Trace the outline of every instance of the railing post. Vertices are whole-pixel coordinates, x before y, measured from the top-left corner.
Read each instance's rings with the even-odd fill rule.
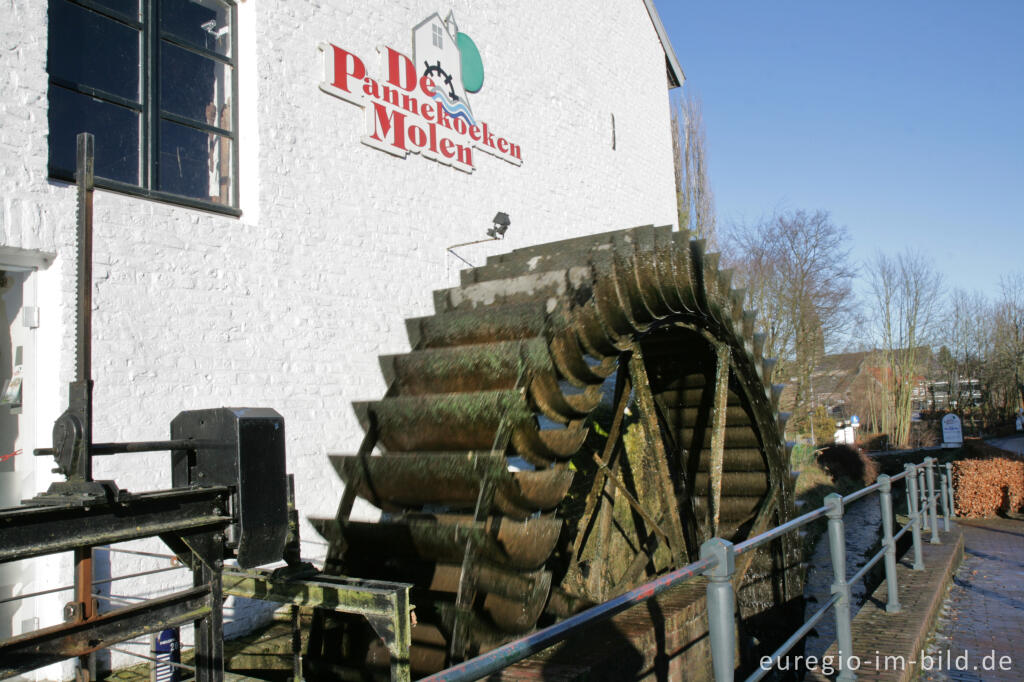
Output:
[[[929,521],[931,532],[930,544],[940,544],[941,542],[939,535],[936,504],[934,473],[934,457],[926,457],[924,461],[926,474],[928,505],[926,509],[929,516]]]
[[[956,517],[953,478],[952,463],[947,462],[945,465],[947,476],[948,485],[949,505],[950,517],[955,518]]]
[[[896,549],[893,537],[893,510],[891,492],[891,481],[889,475],[883,474],[878,477],[883,535],[883,542],[885,550],[884,560],[887,588],[887,596],[886,611],[892,613],[899,612],[901,608],[898,595]]]
[[[827,508],[829,548],[834,575],[834,581],[831,587],[831,592],[840,596],[834,607],[840,672],[836,679],[844,682],[855,680],[856,676],[847,666],[853,655],[851,621],[850,591],[846,578],[846,554],[842,496],[837,493],[830,493],[824,501]]]
[[[732,542],[719,538],[711,538],[702,545],[700,551],[700,559],[714,558],[718,560],[715,566],[707,570],[704,574],[709,580],[706,589],[706,602],[714,678],[716,682],[730,682],[734,679],[736,642],[735,637],[735,597],[732,584],[732,579],[735,569],[735,554]]]
[[[918,477],[918,488],[919,492],[918,501],[918,506],[921,513],[921,529],[926,532],[929,531],[929,517],[927,511],[927,488],[924,462],[917,466],[916,472]]]
[[[913,569],[917,571],[924,570],[923,553],[921,543],[921,517],[918,503],[917,466],[908,462],[905,467],[908,490],[908,498],[910,505],[908,512],[910,516],[914,558]]]
[[[939,489],[942,505],[942,511],[944,522],[944,531],[948,533],[950,530],[950,514],[949,512],[950,504],[948,500],[948,494],[947,475],[944,467],[940,467],[939,471],[940,475],[940,480]]]

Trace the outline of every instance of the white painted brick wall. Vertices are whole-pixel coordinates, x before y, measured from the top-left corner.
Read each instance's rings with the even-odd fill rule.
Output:
[[[298,504],[304,516],[333,515],[342,488],[326,461],[327,452],[354,452],[362,436],[349,404],[354,400],[379,398],[384,390],[376,356],[408,349],[403,319],[431,313],[431,291],[457,281],[457,266],[444,247],[482,237],[496,211],[507,211],[513,224],[504,242],[465,248],[459,254],[478,264],[492,253],[577,235],[650,223],[675,223],[669,113],[664,54],[642,0],[614,3],[569,0],[510,3],[460,0],[447,6],[424,1],[353,3],[247,0],[239,2],[243,216],[237,219],[101,191],[96,193],[94,319],[95,437],[97,441],[162,438],[179,410],[233,405],[272,406],[285,416],[289,469],[297,478]],[[522,147],[521,168],[475,150],[476,171],[469,175],[412,154],[403,160],[362,145],[363,110],[317,89],[323,74],[317,43],[332,42],[360,56],[377,78],[376,46],[385,44],[410,54],[411,27],[436,10],[444,16],[450,9],[481,50],[486,76],[483,90],[470,98],[475,114]],[[61,310],[44,310],[42,333],[61,335],[58,378],[39,388],[41,399],[59,414],[72,370],[73,275],[74,187],[47,180],[46,3],[41,0],[11,0],[0,7],[0,244],[58,252],[58,262],[40,277],[62,291]],[[100,459],[95,473],[133,491],[169,486],[168,456],[162,454]],[[115,593],[156,594],[182,582],[160,577],[115,588]],[[114,574],[152,568],[155,562],[120,556],[114,563]],[[307,555],[323,549],[306,523]],[[616,150],[611,149],[611,115],[616,121]]]

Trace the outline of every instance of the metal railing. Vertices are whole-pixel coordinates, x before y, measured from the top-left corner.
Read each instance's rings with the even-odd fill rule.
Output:
[[[833,575],[832,596],[791,635],[770,657],[770,664],[760,665],[746,682],[760,680],[833,608],[839,663],[837,680],[847,681],[857,679],[848,663],[853,654],[850,585],[863,579],[879,561],[884,561],[887,590],[886,612],[895,613],[901,610],[898,592],[896,543],[909,531],[912,537],[913,571],[923,570],[922,531],[931,532],[930,543],[939,545],[938,508],[940,503],[947,533],[953,508],[952,467],[949,463],[940,468],[939,487],[935,484],[936,459],[927,456],[921,465],[906,463],[903,472],[894,476],[880,475],[875,483],[845,496],[833,493],[826,497],[824,505],[759,535],[735,544],[721,538],[712,538],[702,545],[699,560],[606,602],[426,678],[428,682],[460,682],[479,679],[524,659],[568,637],[587,625],[606,620],[620,612],[701,574],[708,578],[706,593],[708,628],[715,682],[733,681],[736,667],[735,594],[732,582],[737,557],[823,517],[828,519],[827,531]],[[845,531],[843,517],[845,507],[875,492],[879,494],[881,510],[882,548],[851,577],[847,580]],[[909,521],[897,533],[893,533],[892,483],[905,479]]]

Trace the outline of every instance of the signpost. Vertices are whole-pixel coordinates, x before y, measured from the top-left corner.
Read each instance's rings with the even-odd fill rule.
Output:
[[[942,418],[943,447],[950,448],[961,447],[963,444],[963,439],[961,422],[957,414],[949,413]]]

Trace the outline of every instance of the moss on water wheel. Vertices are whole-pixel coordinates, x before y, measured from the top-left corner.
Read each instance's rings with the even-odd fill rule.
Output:
[[[777,413],[778,387],[765,387],[772,361],[763,359],[752,313],[742,310],[743,298],[701,243],[668,228],[641,227],[517,250],[463,273],[460,287],[435,292],[435,315],[407,321],[412,352],[380,358],[389,389],[383,399],[354,406],[370,438],[361,454],[330,458],[350,490],[386,511],[380,524],[326,519],[317,525],[331,544],[327,571],[413,583],[419,624],[414,630],[413,669],[426,673],[611,597],[697,558],[700,544],[714,534],[738,542],[793,517],[793,496],[782,422]],[[742,629],[749,650],[761,652],[778,643],[779,619],[797,614],[802,585],[797,538],[786,536],[739,559],[736,582]],[[317,626],[342,638],[309,653],[312,658],[379,660],[372,642],[361,641],[352,622],[336,619]],[[374,444],[383,456],[368,456]]]

